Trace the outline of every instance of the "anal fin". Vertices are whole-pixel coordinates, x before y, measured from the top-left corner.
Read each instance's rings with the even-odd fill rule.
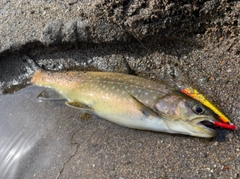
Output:
[[[92,110],[89,106],[88,106],[78,101],[69,101],[65,102],[66,105],[73,108],[78,109],[84,112],[91,113],[89,114],[94,114],[93,108]]]

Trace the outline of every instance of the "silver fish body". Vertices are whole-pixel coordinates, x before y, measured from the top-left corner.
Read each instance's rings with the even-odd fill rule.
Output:
[[[70,105],[75,102],[82,104],[84,108],[97,115],[114,123],[127,127],[137,129],[171,133],[175,133],[207,138],[216,136],[216,132],[212,129],[202,124],[203,121],[214,121],[215,119],[211,111],[193,99],[176,91],[170,87],[163,83],[159,83],[139,77],[125,74],[105,72],[92,72],[70,71],[60,72],[36,71],[32,79],[32,84],[51,88],[62,94],[68,100]],[[201,109],[199,113],[196,108]]]

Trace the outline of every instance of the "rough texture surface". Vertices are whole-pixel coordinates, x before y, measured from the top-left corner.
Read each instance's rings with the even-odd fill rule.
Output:
[[[39,106],[36,102],[31,102],[29,106],[26,102],[21,102],[28,110],[19,107],[18,100],[26,99],[25,95],[32,91],[26,98],[34,100],[40,90],[33,88],[28,88],[19,93],[11,95],[2,95],[8,93],[12,93],[25,86],[34,71],[25,61],[26,56],[33,59],[44,68],[52,70],[74,69],[106,71],[114,71],[134,74],[158,81],[165,80],[172,84],[193,86],[198,89],[223,110],[232,120],[235,124],[240,125],[240,1],[214,0],[204,1],[200,0],[188,1],[153,1],[132,0],[108,1],[86,1],[72,0],[56,1],[48,0],[44,1],[12,0],[14,1],[0,1],[0,97],[1,113],[0,122],[11,121],[10,127],[21,113],[22,118],[31,111],[31,118],[37,121],[43,114],[46,120],[42,120],[38,123],[29,125],[29,120],[25,121],[29,128],[19,125],[17,130],[30,132],[39,125],[48,126],[47,121],[51,121],[53,133],[42,132],[40,139],[36,139],[37,143],[23,158],[18,168],[15,178],[106,178],[240,178],[240,135],[239,130],[234,132],[220,130],[220,135],[211,141],[189,137],[154,133],[128,129],[97,119],[92,119],[86,122],[76,120],[78,113],[74,110],[69,111],[68,107],[53,103],[43,103]],[[59,157],[55,153],[49,162],[41,163],[43,156],[50,156],[54,148],[58,148]],[[56,139],[54,135],[59,133],[63,142],[55,144]],[[32,170],[23,170],[32,163]],[[0,166],[1,170],[5,170],[4,166]],[[61,115],[63,110],[67,115]]]

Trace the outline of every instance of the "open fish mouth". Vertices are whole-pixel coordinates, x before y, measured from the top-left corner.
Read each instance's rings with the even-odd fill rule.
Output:
[[[205,116],[203,117],[196,118],[192,120],[191,121],[191,122],[205,130],[207,130],[211,132],[217,132],[214,130],[218,128],[219,127],[215,125],[215,123],[216,119],[212,118],[210,118]]]
[[[213,121],[209,120],[203,120],[201,121],[197,124],[204,128],[212,131],[215,131],[215,129],[219,128],[219,127],[215,125]]]

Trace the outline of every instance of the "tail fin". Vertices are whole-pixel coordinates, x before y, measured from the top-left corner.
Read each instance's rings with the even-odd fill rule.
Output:
[[[28,63],[30,67],[33,71],[42,71],[43,69],[32,59],[26,55],[24,55],[23,54],[22,59]]]

